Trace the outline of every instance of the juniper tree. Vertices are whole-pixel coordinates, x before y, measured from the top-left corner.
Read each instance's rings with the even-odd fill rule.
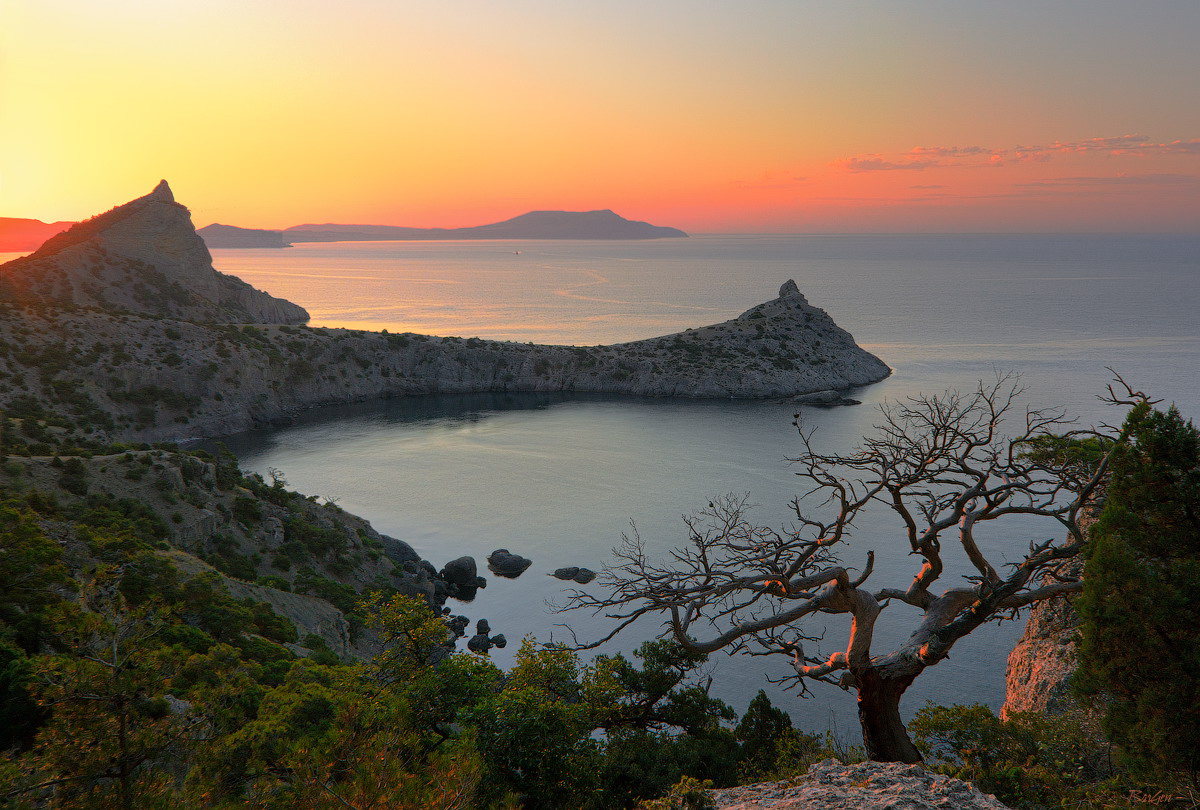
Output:
[[[1085,587],[1076,605],[1081,617],[1080,667],[1075,678],[1077,689],[1104,709],[1103,728],[1136,773],[1152,776],[1182,772],[1194,782],[1200,780],[1200,432],[1173,407],[1164,413],[1142,403],[1131,411],[1125,426],[1131,440],[1115,454],[1105,507],[1093,529],[1084,569]]]
[[[602,639],[579,647],[597,647],[643,616],[662,616],[666,634],[695,652],[727,651],[786,658],[792,671],[782,680],[808,694],[809,683],[820,682],[855,690],[867,756],[875,760],[914,762],[921,759],[901,720],[899,705],[903,693],[923,671],[945,659],[959,639],[1032,603],[1082,589],[1080,580],[1042,581],[1065,560],[1079,555],[1086,544],[1078,519],[1107,473],[1109,455],[1125,434],[1115,427],[1076,430],[1060,409],[1030,409],[1014,414],[1022,390],[1012,375],[1002,375],[968,393],[917,396],[881,407],[881,421],[858,449],[846,454],[818,451],[811,431],[798,421],[801,455],[793,461],[807,490],[791,502],[796,521],[785,531],[757,525],[747,516],[747,499],[727,495],[686,519],[689,545],[673,550],[667,563],[652,559],[635,528],[614,551],[616,559],[601,575],[602,595],[573,591],[563,609],[585,609],[617,619],[616,627]],[[879,541],[903,544],[918,563],[910,581],[901,586],[868,587],[877,579],[873,549],[860,553],[858,569],[843,564],[857,520],[874,508],[890,510],[896,519],[896,535]],[[1058,540],[1018,541],[1004,553],[1018,560],[1002,569],[982,551],[977,534],[986,525],[1009,528],[1028,515],[1047,520]],[[882,611],[899,605],[915,610],[911,634],[892,650],[880,653],[872,644],[876,623]],[[810,645],[817,639],[805,624],[817,613],[849,618],[845,646],[826,656],[813,656]],[[973,574],[935,593],[947,570],[943,546],[954,543],[970,562]],[[1112,387],[1106,400],[1131,405],[1147,397],[1126,387],[1119,396]],[[1103,449],[1094,457],[1077,451],[1082,444]]]

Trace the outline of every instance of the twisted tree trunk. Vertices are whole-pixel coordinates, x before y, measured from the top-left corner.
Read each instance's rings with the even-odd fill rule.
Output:
[[[904,692],[917,676],[917,672],[892,675],[875,667],[868,667],[856,673],[859,715],[867,757],[872,761],[914,763],[922,762],[923,758],[910,739],[899,712],[899,702]]]

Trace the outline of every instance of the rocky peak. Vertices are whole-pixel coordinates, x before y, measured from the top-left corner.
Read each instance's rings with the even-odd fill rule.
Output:
[[[300,307],[257,290],[239,279],[219,273],[213,267],[210,253],[195,229],[187,208],[177,203],[167,181],[163,180],[148,194],[71,227],[48,240],[31,255],[0,266],[0,299],[48,307],[76,306],[195,321],[258,323],[298,323],[308,320],[308,314]]]
[[[172,191],[167,181],[163,179],[158,184],[152,192],[142,199],[147,200],[153,200],[174,203],[175,199]]]
[[[783,298],[793,296],[802,296],[795,281],[791,279],[789,279],[780,287],[778,297]]]

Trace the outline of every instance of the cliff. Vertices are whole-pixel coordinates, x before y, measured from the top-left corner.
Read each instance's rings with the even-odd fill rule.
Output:
[[[165,180],[150,193],[52,236],[31,255],[0,265],[0,301],[21,306],[95,308],[116,312],[201,322],[298,323],[308,320],[308,313],[300,307],[257,290],[237,278],[217,272],[213,267],[210,253],[193,226],[188,209],[176,202]]]
[[[584,212],[552,211],[533,211],[498,223],[462,228],[420,228],[393,226],[338,224],[307,224],[290,227],[284,231],[286,238],[294,242],[321,241],[432,240],[522,239],[537,240],[572,239],[587,240],[637,240],[667,238],[687,238],[683,230],[625,219],[609,209]]]
[[[1070,680],[1077,667],[1076,644],[1080,619],[1072,604],[1072,597],[1063,597],[1037,603],[1030,609],[1023,634],[1008,657],[1006,671],[1006,695],[1000,717],[1005,717],[1014,712],[1037,712],[1049,714],[1065,714],[1081,708],[1070,692]],[[1071,579],[1082,577],[1084,562],[1080,557],[1064,562],[1060,574]],[[1099,513],[1100,503],[1081,516],[1080,524],[1086,535]]]

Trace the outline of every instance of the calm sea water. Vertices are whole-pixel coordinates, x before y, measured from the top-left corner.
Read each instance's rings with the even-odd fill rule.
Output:
[[[1087,422],[1122,418],[1097,400],[1113,369],[1192,416],[1200,415],[1200,237],[1184,236],[710,236],[640,243],[574,242],[361,243],[309,244],[281,251],[215,250],[216,267],[309,308],[314,324],[591,345],[647,337],[723,320],[775,295],[781,282],[793,277],[807,297],[896,370],[892,378],[857,392],[863,406],[804,413],[825,448],[849,450],[874,423],[877,403],[913,394],[968,387],[1002,369],[1021,372],[1032,403],[1061,405]],[[797,485],[786,458],[798,452],[790,405],[772,402],[646,400],[603,396],[478,396],[416,398],[313,412],[292,427],[235,436],[227,442],[250,470],[278,469],[302,492],[332,497],[388,534],[404,539],[437,565],[466,553],[480,560],[502,546],[534,559],[533,567],[517,581],[493,577],[471,604],[451,603],[457,613],[488,620],[514,644],[492,656],[507,665],[522,635],[563,638],[557,623],[569,622],[581,638],[596,638],[609,626],[604,618],[550,613],[545,602],[561,599],[564,585],[545,573],[564,565],[600,566],[631,520],[656,553],[685,540],[681,518],[722,493],[749,493],[761,522],[784,526]],[[1001,704],[1005,658],[1021,627],[1011,623],[980,629],[909,689],[904,708],[909,715],[926,701]],[[783,674],[782,663],[715,655],[713,692],[742,710],[760,687],[807,728],[856,730],[852,695],[818,684],[813,699],[800,700],[768,686],[763,673]],[[906,586],[916,570],[896,523],[881,513],[862,523],[843,561],[861,566],[868,548],[878,552],[874,586]],[[1031,520],[986,536],[987,548],[998,562],[1015,560],[1031,539],[1054,536],[1054,528]],[[907,634],[916,611],[897,605],[885,611],[876,651]],[[630,650],[660,629],[645,621],[608,648]],[[832,616],[821,649],[826,654],[844,643],[846,622]],[[965,561],[954,560],[947,587],[965,572]]]

